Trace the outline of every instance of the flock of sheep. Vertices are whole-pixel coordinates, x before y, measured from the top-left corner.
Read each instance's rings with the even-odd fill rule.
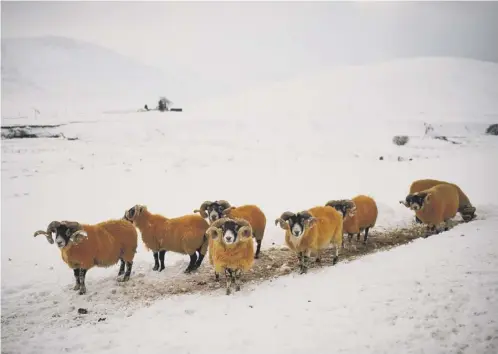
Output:
[[[121,261],[117,281],[129,281],[136,250],[139,230],[145,247],[153,251],[154,261],[153,271],[161,271],[165,268],[164,259],[166,251],[189,255],[191,259],[184,273],[189,273],[199,268],[208,250],[210,263],[214,268],[215,278],[219,281],[219,274],[224,272],[226,280],[226,295],[230,294],[233,282],[236,290],[240,290],[241,272],[248,271],[259,256],[266,225],[266,216],[257,205],[231,206],[226,200],[213,201],[206,201],[192,214],[174,218],[169,218],[149,212],[145,205],[136,205],[126,211],[122,219],[105,221],[94,225],[89,225],[71,221],[51,221],[46,231],[40,230],[35,232],[34,236],[44,234],[50,244],[55,243],[51,233],[55,233],[55,241],[61,252],[62,259],[73,270],[76,282],[74,288],[81,294],[86,293],[85,278],[86,272],[93,267],[109,267]],[[350,244],[355,234],[360,242],[360,233],[364,231],[363,243],[367,242],[369,229],[375,226],[378,214],[376,202],[368,196],[360,195],[350,199],[332,200],[323,205],[295,213],[287,211],[274,221],[285,231],[285,243],[298,256],[300,273],[307,273],[311,254],[315,254],[315,261],[320,263],[320,253],[331,244],[334,250],[333,264],[337,263],[340,249],[344,247],[343,234],[347,234]],[[448,229],[447,222],[459,212],[466,223],[475,218],[475,210],[468,198],[457,185],[447,182],[429,179],[413,181],[409,193],[401,203],[415,212],[417,222],[425,224],[432,233]],[[253,238],[257,245],[255,252]]]

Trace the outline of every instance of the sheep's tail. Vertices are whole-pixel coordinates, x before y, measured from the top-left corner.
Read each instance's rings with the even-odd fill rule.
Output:
[[[209,236],[206,234],[204,234],[203,238],[203,242],[200,248],[199,249],[199,253],[204,256],[206,255],[208,249],[209,241]]]

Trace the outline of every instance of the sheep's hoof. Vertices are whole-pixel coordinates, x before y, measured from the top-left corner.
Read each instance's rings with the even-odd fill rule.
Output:
[[[165,268],[165,266],[161,266],[159,269],[159,272],[163,271]]]
[[[321,263],[321,259],[320,258],[316,258],[315,262],[316,260],[316,263]]]
[[[300,274],[306,274],[307,272],[307,268],[306,267],[302,267],[300,271]]]
[[[86,289],[83,285],[82,287],[80,287],[79,291],[79,295],[82,295],[86,293]]]
[[[153,271],[157,271],[159,268],[159,264],[155,264],[153,268],[152,269]]]
[[[337,256],[333,258],[333,260],[332,264],[335,265],[338,261],[338,257]]]
[[[80,284],[76,284],[73,288],[74,292],[75,291],[80,289]]]
[[[241,286],[240,285],[236,285],[235,289],[237,290],[235,291],[240,291],[241,290]]]
[[[226,295],[230,295],[231,293],[231,292],[230,288],[227,288],[226,291]]]
[[[218,273],[215,273],[215,281],[219,281],[220,279],[220,277]]]
[[[131,277],[124,275],[126,276],[121,277],[116,280],[119,282],[125,282],[129,280],[130,278]]]

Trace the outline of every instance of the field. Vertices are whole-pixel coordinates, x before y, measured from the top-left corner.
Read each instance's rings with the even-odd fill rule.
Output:
[[[229,97],[177,113],[121,111],[78,115],[50,114],[2,117],[2,353],[81,352],[117,353],[137,351],[187,353],[322,352],[328,350],[343,353],[494,353],[498,348],[498,271],[498,199],[497,138],[483,133],[498,117],[496,67],[468,61],[443,60],[407,61],[379,66],[351,68],[248,93],[251,102],[263,102],[252,110],[240,97]],[[196,274],[183,275],[189,257],[167,252],[165,271],[152,272],[153,258],[140,241],[129,283],[116,283],[117,267],[89,270],[86,280],[87,294],[81,296],[72,290],[73,273],[62,260],[58,248],[33,234],[53,220],[72,220],[87,223],[122,217],[126,209],[144,203],[150,211],[173,217],[191,213],[206,200],[226,199],[233,205],[258,204],[268,217],[261,258],[243,279],[242,291],[226,297],[223,282],[216,283],[207,258]],[[366,193],[376,200],[380,212],[367,246],[357,243],[341,252],[339,264],[331,266],[330,253],[306,275],[297,274],[295,256],[284,247],[284,232],[273,223],[284,210],[299,211],[334,200]],[[398,203],[407,195],[411,181],[421,178],[437,178],[459,184],[477,209],[477,219],[463,224],[458,214],[451,230],[423,239],[424,230],[413,222],[414,214]],[[370,74],[373,92],[381,77],[388,77],[392,100],[380,102],[379,93],[368,95],[358,88],[357,79]],[[318,90],[318,81],[344,83],[344,94],[337,86],[330,101],[305,92]],[[291,108],[284,98],[300,91],[304,104]],[[394,135],[409,135],[409,142],[402,147],[391,143]],[[30,138],[6,139],[15,129],[34,136]],[[447,88],[428,93],[423,88],[432,84]],[[397,82],[394,78],[402,67],[404,77]],[[464,78],[451,75],[452,70],[465,73]],[[434,128],[426,133],[426,123]]]

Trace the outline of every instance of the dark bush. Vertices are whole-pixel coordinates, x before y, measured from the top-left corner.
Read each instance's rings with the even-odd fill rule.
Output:
[[[498,135],[498,124],[491,124],[486,130],[486,134],[493,135]]]
[[[407,136],[394,136],[392,141],[395,145],[402,146],[408,143],[409,139],[409,137]]]

